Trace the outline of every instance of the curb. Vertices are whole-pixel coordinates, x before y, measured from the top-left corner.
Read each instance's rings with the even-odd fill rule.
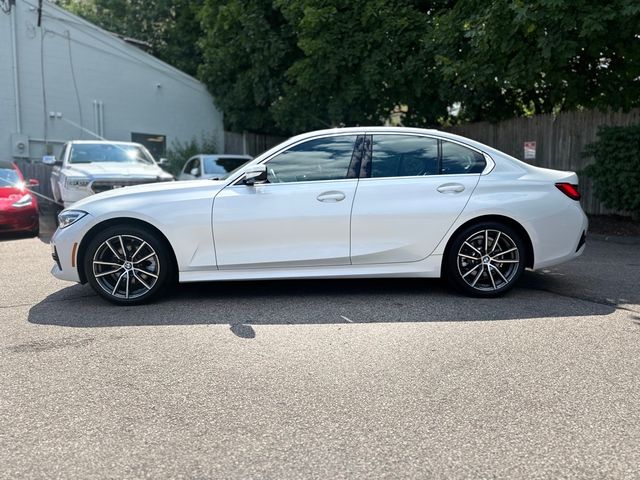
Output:
[[[587,239],[589,239],[627,245],[640,245],[640,237],[632,236],[618,236],[602,234],[591,233],[587,233]]]

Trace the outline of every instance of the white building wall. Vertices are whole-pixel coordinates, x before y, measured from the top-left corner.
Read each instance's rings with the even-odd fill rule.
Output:
[[[166,135],[168,149],[174,140],[187,141],[194,136],[215,136],[220,152],[225,148],[222,115],[215,107],[213,100],[202,83],[137,48],[48,2],[44,1],[41,27],[37,27],[37,0],[17,0],[10,15],[0,15],[0,104],[0,158],[20,158],[20,152],[15,148],[21,137],[28,138],[28,157],[37,161],[46,153],[45,143],[50,145],[49,150],[57,154],[61,141],[96,138],[88,131],[100,133],[109,140],[131,140],[131,132]],[[16,100],[14,83],[11,24],[13,20],[15,24],[19,96]],[[96,101],[103,106],[102,129],[96,116]],[[19,106],[21,125],[16,123],[16,101]]]

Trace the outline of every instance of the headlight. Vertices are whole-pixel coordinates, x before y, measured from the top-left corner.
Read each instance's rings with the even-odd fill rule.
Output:
[[[82,218],[88,213],[78,210],[65,210],[58,215],[58,225],[60,229],[68,227]]]
[[[67,178],[65,183],[66,187],[70,187],[81,188],[87,187],[90,182],[89,179],[83,178]]]
[[[24,207],[32,205],[33,201],[33,200],[31,196],[32,195],[26,194],[20,198],[20,199],[11,205],[14,207],[18,207],[16,208]]]

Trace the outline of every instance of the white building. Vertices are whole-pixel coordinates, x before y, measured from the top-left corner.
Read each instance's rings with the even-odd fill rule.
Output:
[[[211,97],[202,83],[106,31],[46,1],[39,13],[38,0],[1,0],[0,4],[8,14],[0,13],[0,160],[40,160],[44,154],[58,154],[62,143],[69,140],[96,138],[93,133],[109,140],[134,141],[143,142],[158,159],[175,139],[186,141],[203,135],[215,137],[220,152],[225,150],[222,114],[215,106]]]

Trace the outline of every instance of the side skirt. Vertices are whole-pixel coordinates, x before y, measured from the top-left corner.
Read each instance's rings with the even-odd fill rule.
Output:
[[[211,281],[254,280],[285,279],[298,279],[302,278],[311,279],[334,278],[379,278],[388,277],[405,278],[409,277],[428,278],[440,278],[441,270],[442,255],[433,255],[419,262],[364,265],[318,266],[314,267],[278,268],[248,268],[229,270],[182,271],[178,274],[180,283]]]

